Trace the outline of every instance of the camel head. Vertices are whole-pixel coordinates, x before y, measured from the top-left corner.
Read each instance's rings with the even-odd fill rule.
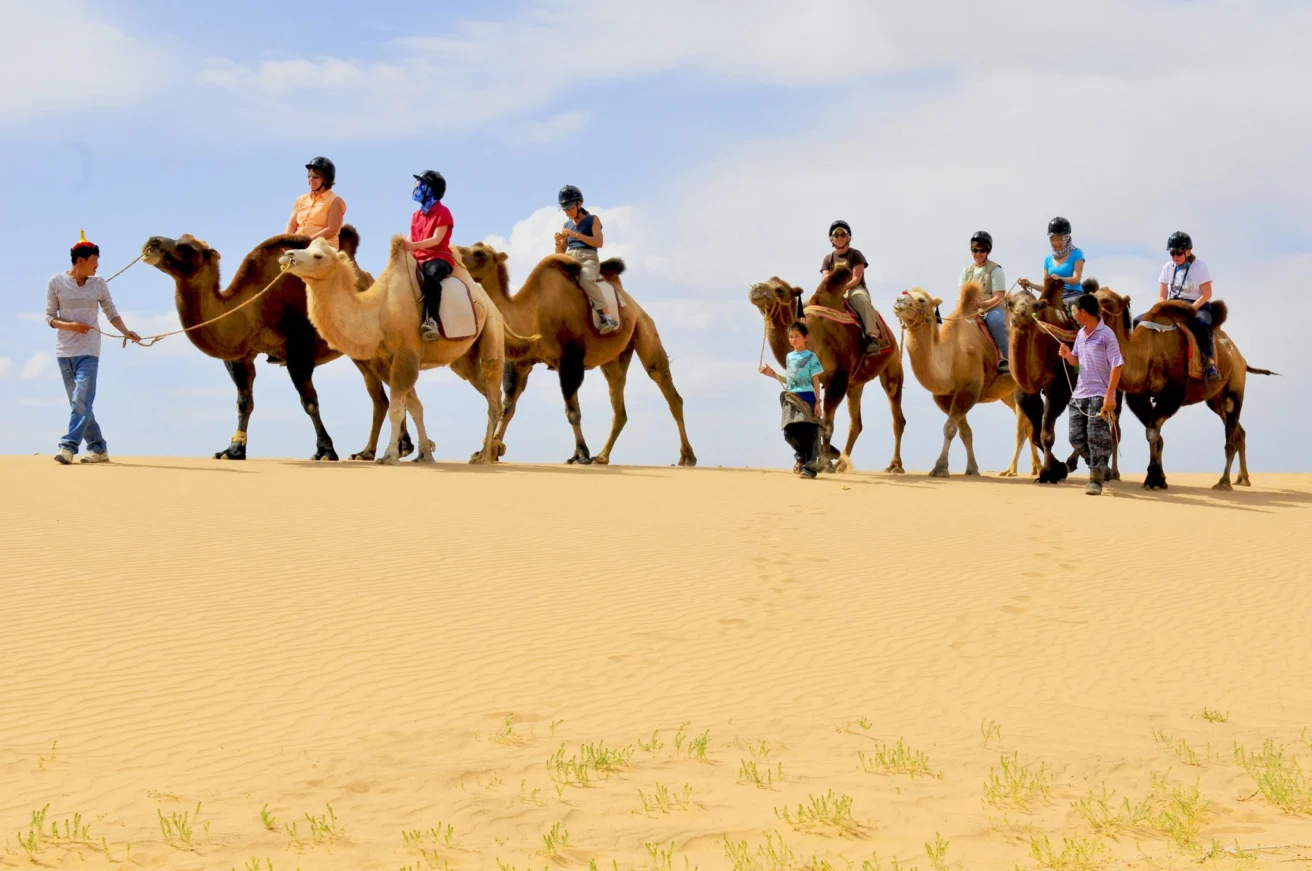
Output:
[[[749,301],[758,308],[765,319],[770,320],[781,314],[785,316],[781,320],[792,321],[798,317],[798,301],[804,291],[799,287],[793,287],[779,277],[775,276],[764,282],[753,284],[749,291]]]
[[[501,252],[482,242],[477,242],[470,246],[453,246],[452,251],[460,259],[473,278],[482,286],[489,289],[499,287],[505,292],[509,293],[506,269],[504,265],[508,256],[506,252]]]
[[[216,268],[221,255],[202,241],[189,234],[185,234],[176,240],[160,236],[151,236],[143,246],[141,253],[144,262],[176,278],[190,279],[208,267]]]
[[[893,312],[905,329],[914,329],[925,324],[934,324],[934,313],[937,306],[941,305],[942,300],[929,294],[921,288],[916,287],[902,292],[893,302]]]
[[[1109,288],[1098,288],[1093,295],[1098,299],[1102,320],[1114,329],[1120,324],[1127,332],[1131,327],[1132,322],[1129,295],[1121,296]]]
[[[279,266],[302,279],[328,280],[340,263],[350,266],[352,261],[345,251],[335,251],[326,240],[320,238],[312,241],[306,248],[287,250],[279,258]]]
[[[1039,311],[1044,307],[1045,303],[1029,291],[1023,288],[1019,288],[1004,297],[1004,305],[1009,322],[1013,329],[1021,326],[1030,324]]]

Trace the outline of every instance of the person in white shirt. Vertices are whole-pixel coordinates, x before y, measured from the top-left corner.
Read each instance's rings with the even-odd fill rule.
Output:
[[[964,285],[971,281],[978,281],[982,289],[978,310],[981,318],[993,338],[999,353],[998,368],[1000,372],[1008,372],[1008,335],[1006,314],[1002,305],[1007,288],[1003,268],[989,258],[993,244],[991,234],[982,230],[975,233],[970,240],[970,249],[974,262],[963,269],[959,284]]]
[[[84,439],[89,450],[82,463],[100,463],[108,461],[106,442],[93,412],[101,339],[96,326],[100,309],[125,338],[139,343],[139,335],[128,329],[113,304],[106,281],[95,275],[98,267],[99,247],[86,240],[84,232],[70,251],[72,267],[69,271],[53,275],[48,282],[45,315],[46,324],[57,330],[56,357],[71,408],[69,431],[59,442],[59,449],[54,458],[59,464],[70,465]]]
[[[1190,326],[1197,339],[1200,352],[1206,362],[1206,380],[1217,380],[1221,377],[1215,365],[1212,331],[1213,316],[1210,301],[1213,296],[1212,276],[1207,265],[1193,254],[1191,236],[1183,231],[1175,231],[1168,239],[1167,248],[1171,259],[1163,267],[1159,276],[1159,300],[1176,300],[1189,304],[1194,314]]]

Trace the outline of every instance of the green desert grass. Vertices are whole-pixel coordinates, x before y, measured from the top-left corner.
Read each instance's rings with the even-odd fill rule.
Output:
[[[688,810],[691,806],[691,797],[693,789],[690,783],[684,784],[681,792],[676,793],[665,785],[657,782],[650,794],[638,789],[642,809],[640,813],[650,816],[655,813],[669,814],[677,810]]]
[[[195,847],[196,825],[200,822],[201,810],[201,803],[198,801],[193,811],[180,813],[174,810],[167,817],[157,807],[157,813],[160,830],[165,843],[176,849],[184,851],[193,851]],[[207,820],[202,826],[201,831],[205,839],[208,839],[210,824]]]
[[[557,860],[563,859],[563,851],[569,847],[570,836],[568,831],[561,822],[556,822],[549,831],[542,835],[543,846],[542,853],[548,858]]]
[[[440,822],[437,826],[424,830],[419,829],[403,830],[402,835],[403,846],[406,850],[417,854],[427,868],[439,868],[439,863],[446,864],[446,858],[440,855],[440,850],[449,850],[454,848],[454,827],[449,823],[444,827]]]
[[[995,807],[1027,811],[1036,803],[1048,804],[1053,778],[1043,762],[1036,767],[1020,763],[1018,753],[1001,756],[999,767],[991,767],[984,784],[984,801]]]
[[[1030,837],[1030,855],[1040,867],[1056,871],[1095,871],[1106,866],[1112,859],[1110,852],[1104,843],[1092,837],[1062,837],[1061,850],[1054,849],[1047,834],[1040,837]]]
[[[1159,729],[1153,729],[1153,738],[1160,752],[1174,756],[1181,763],[1195,767],[1201,767],[1205,762],[1213,761],[1216,757],[1209,742],[1201,753],[1190,746],[1186,739],[1178,739]]]
[[[330,803],[326,803],[326,813],[317,815],[306,812],[303,817],[307,825],[309,843],[315,846],[327,844],[331,845],[345,838],[345,828],[341,826]],[[284,832],[288,838],[288,847],[298,852],[304,850],[307,845],[306,837],[301,834],[298,821],[284,825]]]
[[[983,745],[987,750],[992,743],[995,746],[1000,745],[1002,736],[1000,724],[991,719],[986,718],[981,721],[980,730]]]
[[[1165,776],[1153,772],[1150,776],[1152,786],[1148,795],[1133,803],[1127,796],[1117,803],[1115,790],[1108,792],[1105,784],[1100,785],[1098,792],[1091,790],[1087,797],[1072,803],[1073,808],[1095,834],[1113,838],[1134,830],[1150,829],[1166,837],[1183,852],[1197,855],[1202,827],[1210,810],[1210,803],[1201,793],[1199,785],[1188,786],[1170,783]]]
[[[895,745],[877,744],[870,756],[861,751],[857,752],[859,767],[867,773],[886,775],[906,774],[912,777],[941,777],[941,772],[936,772],[931,769],[928,757],[925,753],[910,747],[899,737]]]
[[[1295,753],[1269,738],[1264,741],[1260,750],[1250,752],[1237,742],[1234,747],[1234,759],[1252,778],[1258,790],[1269,804],[1288,814],[1312,814],[1312,788]],[[1302,740],[1307,745],[1306,731]]]
[[[840,834],[856,834],[863,828],[853,817],[853,797],[844,793],[836,793],[831,789],[819,797],[811,793],[806,801],[797,805],[795,810],[787,806],[774,808],[776,816],[797,830],[803,832],[814,832],[818,830],[831,830]]]
[[[1223,724],[1229,722],[1229,711],[1223,713],[1217,710],[1204,707],[1199,716],[1204,720],[1211,723],[1219,723]]]

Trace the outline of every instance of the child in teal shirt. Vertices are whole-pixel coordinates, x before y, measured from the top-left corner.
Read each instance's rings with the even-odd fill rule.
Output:
[[[824,370],[816,355],[806,348],[809,331],[805,323],[798,321],[788,327],[789,342],[793,350],[785,356],[786,374],[782,376],[766,363],[761,366],[759,372],[779,381],[786,388],[780,397],[782,412],[781,426],[786,441],[793,448],[796,462],[793,470],[808,479],[814,479],[818,472],[819,432],[822,414],[818,404],[821,389],[820,378]]]

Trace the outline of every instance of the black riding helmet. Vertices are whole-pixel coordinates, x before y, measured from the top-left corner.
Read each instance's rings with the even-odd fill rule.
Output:
[[[829,235],[832,236],[835,230],[840,229],[844,230],[848,234],[849,238],[852,236],[852,231],[850,226],[845,220],[836,220],[829,226]]]
[[[981,230],[973,234],[970,239],[970,243],[973,247],[978,242],[990,252],[993,246],[993,241],[991,235],[986,231]]]
[[[566,185],[559,190],[558,197],[558,204],[562,209],[572,204],[582,204],[583,200],[583,195],[578,187],[571,185]]]
[[[439,201],[444,197],[446,190],[446,182],[443,176],[439,172],[432,170],[427,170],[420,174],[414,175],[415,179],[425,184]]]
[[[1193,245],[1190,235],[1182,231],[1176,231],[1169,236],[1167,244],[1167,249],[1183,250],[1188,250],[1192,249]]]
[[[308,170],[313,170],[319,173],[322,179],[324,188],[331,188],[335,182],[335,166],[332,161],[325,157],[321,156],[317,156],[304,166]]]
[[[1071,234],[1071,224],[1065,217],[1055,217],[1048,223],[1048,235],[1052,236],[1056,235],[1061,236]]]

